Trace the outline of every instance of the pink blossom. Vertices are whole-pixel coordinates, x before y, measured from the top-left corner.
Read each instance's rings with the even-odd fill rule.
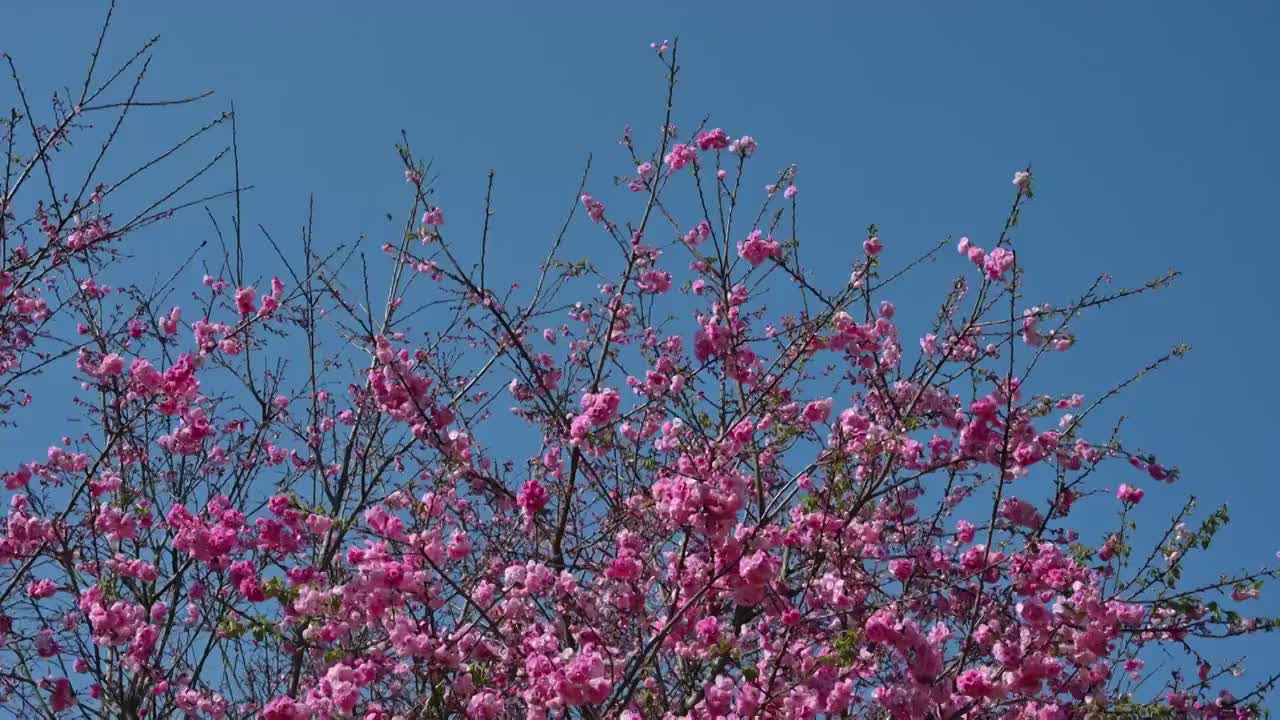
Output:
[[[730,140],[726,132],[718,127],[710,131],[703,131],[698,135],[697,142],[700,149],[704,151],[711,150],[718,150],[723,149],[729,146]]]
[[[830,416],[833,400],[831,397],[826,399],[812,401],[806,404],[802,412],[803,417],[807,422],[814,423],[825,423]]]
[[[167,315],[161,318],[159,324],[162,332],[168,335],[176,335],[181,316],[181,312],[180,308],[175,306]]]
[[[890,561],[889,565],[890,573],[899,580],[905,581],[911,577],[914,569],[914,563],[908,559],[897,559]]]
[[[686,233],[683,238],[684,242],[691,246],[696,246],[711,236],[711,229],[709,224],[704,220]]]
[[[588,215],[593,222],[599,223],[603,218],[605,209],[605,205],[587,193],[583,193],[580,198],[581,203],[587,211]]]
[[[988,277],[992,280],[996,280],[1000,279],[1014,266],[1015,258],[1014,253],[1006,248],[998,247],[989,252],[984,261],[984,268]]]
[[[1125,503],[1132,504],[1137,504],[1142,500],[1145,494],[1142,489],[1130,486],[1126,484],[1121,484],[1117,490],[1116,495],[1118,499]]]
[[[685,165],[696,161],[697,157],[697,151],[692,145],[679,144],[675,144],[669,153],[665,156],[664,161],[667,164],[669,173],[673,173],[682,169]]]
[[[771,237],[764,239],[760,230],[753,230],[748,236],[747,240],[738,242],[737,247],[739,256],[744,259],[754,267],[759,265],[770,257],[780,257],[780,244]]]
[[[36,600],[51,597],[57,592],[57,587],[55,583],[47,579],[41,579],[28,584],[27,589],[27,593],[29,597]]]
[[[644,292],[659,294],[667,292],[671,289],[672,279],[671,273],[663,271],[653,270],[646,270],[641,276],[637,282],[637,287]]]
[[[71,708],[77,704],[76,697],[70,682],[67,678],[57,678],[53,683],[50,693],[49,706],[51,710],[56,713],[60,713]]]
[[[754,154],[758,147],[756,141],[751,137],[745,135],[729,143],[729,151],[744,157],[749,157]]]
[[[239,313],[242,318],[246,318],[255,314],[257,309],[256,300],[256,290],[252,287],[243,287],[238,289],[235,294],[235,302]]]
[[[530,479],[524,483],[518,497],[519,506],[528,515],[533,515],[546,506],[549,500],[549,495],[543,486],[535,479]]]

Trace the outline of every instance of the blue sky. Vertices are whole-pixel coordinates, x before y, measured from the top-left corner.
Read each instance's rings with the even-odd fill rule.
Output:
[[[502,250],[490,272],[518,281],[558,228],[588,152],[595,153],[596,195],[617,200],[606,179],[631,169],[616,142],[627,122],[648,138],[661,120],[661,80],[647,43],[680,35],[682,72],[676,121],[689,127],[710,113],[712,124],[758,139],[762,169],[798,164],[804,256],[828,288],[846,279],[850,254],[866,225],[876,222],[890,251],[912,256],[942,237],[967,235],[989,246],[1007,209],[1012,171],[1032,162],[1038,190],[1019,235],[1019,257],[1029,271],[1028,303],[1070,298],[1102,271],[1129,287],[1176,267],[1185,274],[1170,290],[1087,316],[1076,327],[1082,346],[1047,365],[1048,391],[1098,394],[1180,341],[1195,346],[1187,359],[1138,384],[1121,402],[1130,442],[1181,468],[1185,478],[1174,488],[1150,486],[1140,519],[1159,523],[1187,492],[1200,495],[1205,510],[1229,500],[1234,515],[1209,571],[1272,561],[1280,543],[1272,517],[1280,495],[1271,459],[1280,394],[1266,369],[1280,346],[1273,329],[1274,275],[1280,262],[1275,198],[1280,191],[1280,98],[1273,89],[1280,64],[1280,6],[1274,3],[1098,2],[1048,9],[1036,3],[918,4],[797,3],[791,12],[776,3],[177,3],[123,2],[106,56],[118,60],[152,33],[163,36],[141,97],[147,99],[217,90],[206,103],[141,116],[120,139],[119,165],[214,116],[233,99],[238,109],[242,174],[256,189],[245,197],[246,225],[266,225],[278,239],[295,237],[310,193],[317,195],[317,240],[379,244],[398,233],[406,194],[393,145],[403,127],[440,175],[439,196],[455,229],[480,218],[486,170],[496,168],[498,207],[493,234]],[[30,93],[39,97],[80,77],[101,16],[87,4],[67,5],[53,32],[44,3],[15,3],[5,8],[0,50],[14,55]],[[209,236],[207,218],[165,225],[145,237],[133,270],[169,270],[178,259],[173,247]],[[896,300],[907,321],[933,312],[945,281],[962,266],[950,255],[901,288]],[[1280,649],[1267,637],[1249,664],[1256,671],[1280,663]],[[253,258],[270,257],[257,234]],[[1115,474],[1106,484],[1142,479]]]

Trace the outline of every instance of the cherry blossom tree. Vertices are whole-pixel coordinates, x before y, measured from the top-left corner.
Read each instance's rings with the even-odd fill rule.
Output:
[[[675,718],[1252,718],[1264,709],[1275,675],[1239,692],[1231,639],[1280,627],[1246,611],[1276,567],[1258,565],[1197,586],[1182,572],[1229,518],[1189,503],[1166,525],[1140,535],[1135,521],[1146,493],[1171,493],[1179,470],[1096,420],[1133,382],[1183,355],[1181,345],[1092,396],[1035,372],[1046,355],[1074,351],[1079,313],[1166,288],[1177,273],[1124,289],[1102,275],[1074,299],[1033,305],[1018,257],[1020,221],[1036,190],[1030,168],[1013,173],[1005,222],[985,239],[960,237],[922,248],[870,226],[853,245],[848,283],[822,288],[801,261],[796,168],[756,168],[756,139],[709,125],[677,127],[678,43],[652,45],[665,80],[657,137],[626,131],[604,178],[589,161],[531,281],[500,285],[490,261],[493,173],[482,219],[456,218],[437,204],[432,170],[403,138],[397,155],[406,179],[404,232],[381,243],[321,247],[309,219],[296,246],[262,235],[279,256],[275,266],[246,264],[234,112],[226,112],[115,178],[98,171],[126,119],[206,97],[141,100],[151,42],[118,69],[99,68],[101,36],[82,84],[38,108],[8,57],[18,104],[0,126],[7,153],[0,222],[0,392],[4,392],[6,518],[0,526],[0,709],[22,718]],[[175,215],[208,209],[214,224],[191,260],[211,269],[197,287],[175,274],[160,292],[128,271],[134,236]],[[126,203],[136,178],[168,170],[175,151],[222,132],[230,146],[153,202]],[[956,272],[927,328],[899,328],[893,301],[918,301],[906,281],[922,263],[944,263]],[[73,391],[80,420],[71,434],[32,420],[43,398],[26,390],[38,377]],[[182,192],[211,173],[232,177],[229,189],[187,200]],[[585,260],[564,255],[569,234],[590,234],[600,251]],[[64,151],[74,143],[97,148],[83,169]]]

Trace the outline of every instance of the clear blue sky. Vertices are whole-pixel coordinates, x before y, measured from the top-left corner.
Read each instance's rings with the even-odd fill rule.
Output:
[[[1086,318],[1076,326],[1082,347],[1050,363],[1047,378],[1074,378],[1043,390],[1097,394],[1181,340],[1195,345],[1187,359],[1138,385],[1115,407],[1128,414],[1128,440],[1184,470],[1180,486],[1148,488],[1140,519],[1157,523],[1188,492],[1200,495],[1204,509],[1230,500],[1234,518],[1208,570],[1264,565],[1280,547],[1274,516],[1280,495],[1272,465],[1280,394],[1266,369],[1280,348],[1274,327],[1280,153],[1279,4],[1267,2],[1095,2],[1047,10],[1039,3],[925,4],[876,8],[855,3],[768,3],[181,3],[123,2],[107,56],[118,59],[152,32],[163,35],[143,99],[215,89],[218,95],[201,106],[141,117],[120,148],[152,148],[237,102],[243,174],[257,189],[245,197],[246,223],[266,225],[278,239],[295,237],[311,191],[318,199],[318,240],[335,244],[368,234],[372,248],[395,235],[403,218],[404,184],[392,147],[403,127],[440,174],[440,198],[455,234],[479,218],[486,169],[497,169],[499,258],[491,273],[518,280],[558,227],[587,153],[595,152],[595,190],[608,202],[607,177],[630,170],[615,142],[628,121],[649,138],[660,121],[661,80],[647,43],[680,35],[683,72],[677,98],[679,123],[692,126],[706,114],[732,134],[750,133],[761,143],[760,170],[798,163],[804,255],[828,286],[844,281],[855,239],[874,221],[892,252],[914,253],[946,235],[968,235],[988,245],[1006,210],[1012,171],[1029,162],[1035,166],[1038,192],[1019,237],[1020,258],[1029,270],[1029,302],[1068,299],[1103,271],[1127,287],[1175,267],[1185,276],[1169,291]],[[79,78],[101,17],[94,3],[66,4],[54,24],[45,3],[9,3],[0,19],[0,49],[14,55],[33,95]],[[933,312],[943,281],[961,267],[952,256],[921,274],[896,300],[909,318]],[[207,219],[196,217],[138,239],[162,248],[210,236]],[[1280,663],[1280,643],[1267,637],[1249,664],[1255,672]],[[175,252],[137,261],[171,269]],[[1117,468],[1104,484],[1142,480]],[[1250,609],[1279,609],[1274,597]]]

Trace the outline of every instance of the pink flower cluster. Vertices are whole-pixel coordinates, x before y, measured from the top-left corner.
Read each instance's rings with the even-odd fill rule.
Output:
[[[781,258],[781,247],[779,242],[770,237],[764,238],[761,230],[753,230],[744,241],[739,241],[737,245],[738,255],[754,267],[759,265],[769,258]]]

